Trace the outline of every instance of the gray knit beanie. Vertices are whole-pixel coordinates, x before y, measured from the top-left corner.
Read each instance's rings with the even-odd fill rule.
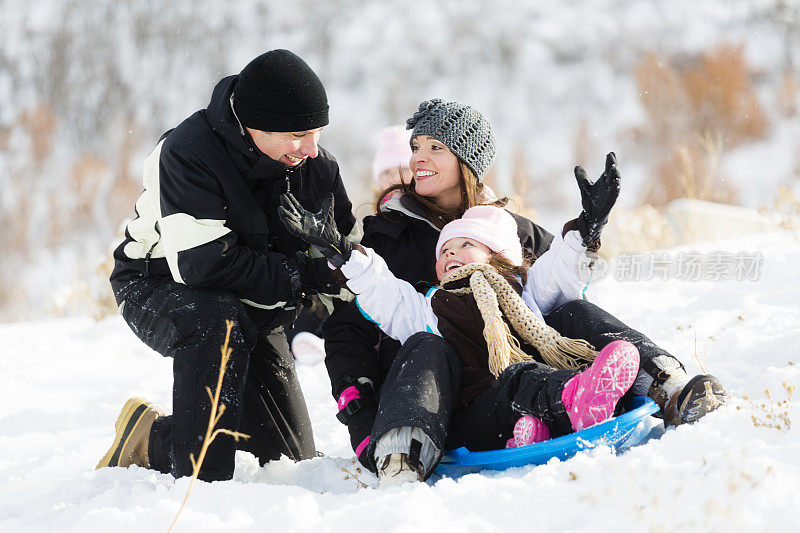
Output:
[[[443,143],[463,162],[471,169],[480,184],[493,162],[496,152],[496,145],[491,125],[476,109],[456,102],[445,102],[441,99],[432,99],[421,103],[416,113],[406,121],[406,129],[412,129],[411,139],[420,135],[426,135],[435,138]]]

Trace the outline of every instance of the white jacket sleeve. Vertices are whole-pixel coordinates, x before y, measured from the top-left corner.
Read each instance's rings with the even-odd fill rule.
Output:
[[[523,290],[523,299],[531,308],[534,303],[544,316],[564,303],[581,298],[584,287],[588,284],[580,277],[581,265],[589,265],[589,259],[586,255],[586,247],[582,246],[581,238],[577,229],[568,232],[563,239],[560,234],[556,234],[550,248],[535,261],[528,271],[527,283]]]
[[[391,272],[383,259],[371,249],[365,247],[366,255],[357,250],[353,251],[349,260],[341,267],[341,271],[348,280],[347,285],[352,292],[356,294],[356,302],[362,314],[388,335],[402,342],[415,333],[425,331],[440,335],[437,325],[438,321],[432,310],[431,299],[436,290],[432,288],[425,296],[417,292],[411,284],[395,277]]]

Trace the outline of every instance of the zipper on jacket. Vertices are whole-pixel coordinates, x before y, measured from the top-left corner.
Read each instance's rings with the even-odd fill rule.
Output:
[[[154,249],[157,244],[157,242],[152,245],[147,253],[146,252],[145,259],[145,264],[144,277],[149,277],[150,274],[149,269],[150,261],[152,253]]]
[[[283,179],[283,183],[277,183],[278,179],[276,175],[270,185],[272,194],[282,195],[290,191],[290,176],[294,175],[295,169],[287,167],[286,168]],[[270,232],[267,239],[268,242],[267,247],[267,251],[272,250],[276,250],[278,249],[276,237],[273,232]]]
[[[156,246],[160,240],[161,235],[160,232],[160,227],[157,221],[154,227],[160,238],[155,242],[153,244],[148,251],[145,256],[145,266],[144,277],[149,277],[149,271],[150,259],[153,251]]]
[[[295,169],[287,167],[285,172],[284,179],[285,181],[284,186],[280,192],[282,194],[284,194],[291,191],[290,186],[291,185],[290,178],[295,173]]]

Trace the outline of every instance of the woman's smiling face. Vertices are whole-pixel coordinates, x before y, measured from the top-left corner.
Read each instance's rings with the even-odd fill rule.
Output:
[[[447,273],[461,266],[472,263],[486,263],[491,253],[491,249],[474,239],[462,237],[456,237],[445,242],[441,250],[440,256],[436,263],[436,274],[439,281],[443,279]]]
[[[461,202],[461,174],[459,161],[455,154],[442,142],[430,136],[421,135],[413,138],[411,142],[412,152],[410,164],[416,182],[415,189],[417,193],[432,200],[439,206],[450,208],[459,206]]]

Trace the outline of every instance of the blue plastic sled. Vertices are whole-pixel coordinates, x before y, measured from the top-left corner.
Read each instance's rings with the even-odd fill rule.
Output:
[[[544,464],[554,457],[564,460],[581,451],[603,445],[612,447],[617,450],[629,447],[639,443],[648,437],[650,428],[643,427],[648,418],[659,409],[652,399],[642,396],[637,396],[631,399],[631,410],[619,416],[584,430],[538,443],[516,448],[470,452],[465,446],[445,452],[435,473],[444,476],[454,477],[483,470],[501,470],[513,467]]]

